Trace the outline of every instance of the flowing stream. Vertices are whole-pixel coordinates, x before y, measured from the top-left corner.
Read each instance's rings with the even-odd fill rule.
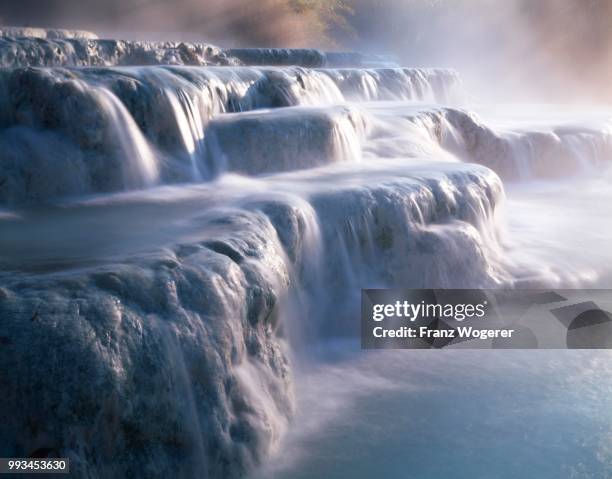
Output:
[[[359,478],[536,477],[607,478],[612,474],[610,354],[606,351],[360,351],[358,343],[361,287],[612,287],[611,222],[612,108],[470,104],[457,73],[449,70],[401,68],[389,65],[333,66],[331,60],[357,62],[361,57],[286,51],[225,51],[196,45],[125,43],[80,38],[50,40],[0,37],[0,215],[0,457],[54,454],[71,458],[71,468],[81,477],[139,477]],[[276,60],[309,66],[257,66]],[[47,46],[57,55],[34,61]]]

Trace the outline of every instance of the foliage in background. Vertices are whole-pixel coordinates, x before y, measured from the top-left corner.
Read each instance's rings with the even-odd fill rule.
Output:
[[[323,42],[330,46],[335,45],[340,32],[345,36],[354,36],[355,32],[349,20],[354,11],[349,0],[290,0],[288,5],[297,13],[303,15],[312,15],[312,20],[311,28],[320,32],[322,36]]]
[[[7,24],[63,28],[89,29],[108,36],[119,36],[129,38],[173,38],[181,40],[201,40],[215,42],[225,46],[281,46],[292,47],[309,46],[330,47],[341,30],[345,34],[351,29],[346,19],[351,16],[350,0],[103,0],[21,0],[17,2],[0,2],[0,18]]]

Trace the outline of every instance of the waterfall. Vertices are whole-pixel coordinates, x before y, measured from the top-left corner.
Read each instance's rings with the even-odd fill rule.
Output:
[[[120,150],[123,173],[125,185],[130,187],[151,186],[157,182],[159,174],[157,160],[153,151],[122,103],[108,90],[101,88],[94,93],[102,109],[108,117],[109,134],[116,138]]]
[[[17,137],[35,136],[36,149],[46,150],[43,144],[57,141],[76,151],[61,155],[53,164],[10,146],[9,161],[0,165],[7,182],[3,196],[5,202],[46,201],[80,193],[128,190],[145,186],[199,180],[215,175],[219,165],[241,152],[235,140],[267,143],[273,151],[266,159],[268,166],[254,158],[245,165],[232,164],[235,170],[253,174],[312,166],[335,161],[358,161],[365,116],[355,110],[335,108],[352,98],[366,101],[395,98],[389,92],[399,85],[397,98],[419,100],[437,97],[435,82],[454,84],[454,77],[445,71],[369,70],[362,80],[371,86],[357,88],[345,79],[358,74],[360,70],[340,70],[318,71],[294,67],[284,68],[225,67],[221,68],[145,67],[82,70],[18,68],[6,71],[0,78],[4,106],[3,136],[8,145],[18,142]],[[33,161],[43,163],[45,168],[82,170],[86,181],[77,185],[66,175],[55,175],[49,182],[33,183],[24,176],[32,174],[14,165]],[[327,106],[318,112],[308,109],[284,110],[280,107]],[[302,116],[309,119],[293,145]],[[259,125],[263,130],[248,129],[246,134],[239,133],[246,124]],[[277,141],[285,142],[285,149],[274,148]],[[224,112],[240,113],[237,117],[226,116]],[[219,151],[211,145],[223,141]],[[263,155],[264,147],[254,150]],[[207,141],[207,132],[214,138]],[[34,174],[43,174],[37,167]]]
[[[0,408],[6,415],[0,434],[0,457],[26,457],[42,450],[70,459],[75,475],[97,477],[242,477],[279,449],[295,415],[298,371],[306,369],[319,345],[358,337],[359,290],[368,287],[480,288],[542,284],[598,284],[609,259],[599,237],[583,225],[582,242],[595,245],[587,256],[574,261],[556,238],[537,243],[545,223],[554,234],[565,229],[563,219],[580,204],[579,196],[557,193],[546,198],[550,179],[559,188],[594,174],[601,182],[612,154],[609,113],[594,109],[522,113],[466,104],[459,75],[450,69],[402,68],[386,57],[312,50],[226,50],[202,44],[98,40],[77,34],[48,34],[37,39],[0,36],[0,344]],[[553,269],[547,250],[567,260],[568,275]],[[552,216],[549,203],[564,198],[564,211]],[[608,211],[588,211],[603,224]],[[537,218],[527,225],[516,212]],[[523,205],[521,193],[534,200]]]

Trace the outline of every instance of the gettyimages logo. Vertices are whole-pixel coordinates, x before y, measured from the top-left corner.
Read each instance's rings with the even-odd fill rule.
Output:
[[[605,349],[612,348],[612,295],[612,290],[448,290],[424,289],[412,290],[392,289],[371,289],[362,291],[361,336],[363,349],[422,349],[453,348],[476,349]]]

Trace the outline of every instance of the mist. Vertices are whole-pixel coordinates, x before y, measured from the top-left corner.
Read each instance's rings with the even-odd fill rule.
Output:
[[[73,477],[170,477],[218,479],[336,479],[430,477],[487,477],[612,478],[611,292],[612,282],[612,108],[602,104],[608,101],[610,0],[12,0],[0,0],[0,24],[85,30],[97,33],[0,28],[0,424],[0,457],[18,457],[25,473],[42,459],[66,459]],[[458,300],[451,288],[470,288],[475,313],[491,298],[490,316],[461,324],[460,315],[420,315],[415,338],[376,338],[362,290],[390,288],[388,298],[429,289],[432,305]],[[503,335],[484,340],[455,336],[456,324]],[[359,54],[295,50],[269,51],[257,47],[313,47]],[[402,347],[413,351],[365,351],[371,347]],[[521,314],[503,314],[515,297]],[[525,291],[534,307],[510,293]],[[590,351],[549,350],[566,346]]]
[[[91,29],[103,37],[119,37],[131,39],[169,39],[191,41],[208,41],[223,46],[262,47],[311,47],[395,54],[405,66],[448,67],[459,71],[471,92],[482,99],[575,102],[610,101],[607,85],[612,81],[609,25],[612,18],[612,5],[607,0],[512,0],[501,2],[494,0],[272,0],[174,0],[113,0],[102,2],[91,0],[52,0],[43,3],[33,0],[0,3],[0,23],[20,25]]]
[[[394,53],[407,65],[457,68],[467,83],[470,90],[485,98],[532,101],[608,101],[610,97],[607,86],[612,78],[609,48],[611,42],[609,26],[612,19],[612,4],[604,0],[511,0],[503,2],[492,0],[354,0],[352,4],[355,13],[351,18],[352,28],[358,34],[351,38],[344,36],[357,49],[382,51]]]
[[[102,37],[130,39],[166,39],[192,41],[200,40],[218,43],[224,46],[273,46],[296,47],[303,46],[324,47],[334,43],[329,31],[343,22],[344,4],[339,0],[261,0],[255,1],[243,0],[110,0],[102,2],[95,0],[51,0],[45,3],[34,0],[27,0],[17,3],[4,1],[0,6],[0,23],[24,26],[36,26],[93,30]]]

